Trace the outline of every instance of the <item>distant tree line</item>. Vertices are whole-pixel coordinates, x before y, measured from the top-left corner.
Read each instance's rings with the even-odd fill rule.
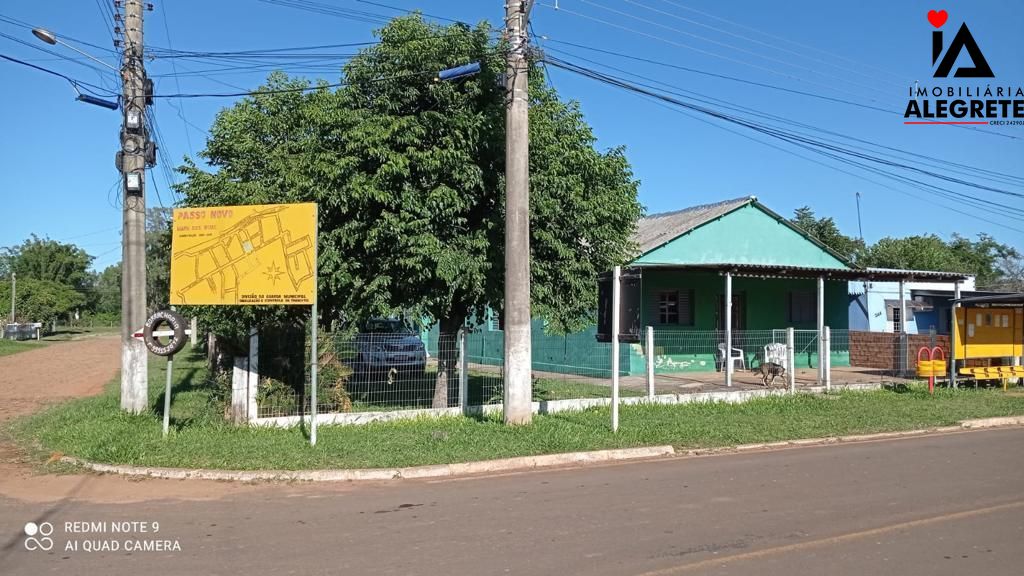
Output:
[[[810,207],[805,206],[796,210],[791,221],[833,250],[859,266],[870,267],[958,272],[974,275],[979,289],[1014,291],[1024,291],[1024,258],[1014,247],[1000,243],[987,234],[979,234],[975,240],[954,233],[948,241],[934,234],[909,236],[901,238],[885,237],[869,246],[860,239],[842,234],[831,217],[818,218]]]

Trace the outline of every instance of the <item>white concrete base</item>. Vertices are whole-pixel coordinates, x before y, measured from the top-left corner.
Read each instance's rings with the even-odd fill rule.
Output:
[[[652,404],[686,404],[700,402],[742,403],[756,398],[787,395],[788,391],[782,387],[750,390],[734,390],[685,394],[667,394],[657,395],[652,398],[642,396],[621,398],[621,405]],[[457,416],[464,413],[460,407],[451,408],[317,414],[317,425],[352,425],[429,417]],[[550,414],[569,411],[577,411],[611,405],[610,397],[583,399],[551,400],[531,403],[533,414]],[[296,426],[304,420],[308,420],[308,415],[252,419],[249,423],[256,426],[289,427]],[[503,408],[500,404],[466,407],[465,414],[485,414],[500,413]],[[880,383],[833,386],[833,390],[874,390],[882,388]],[[826,393],[825,386],[813,386],[801,390],[800,393]]]

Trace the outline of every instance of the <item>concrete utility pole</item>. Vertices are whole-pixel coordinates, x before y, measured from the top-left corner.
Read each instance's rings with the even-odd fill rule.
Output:
[[[504,387],[503,411],[505,424],[529,424],[532,418],[530,274],[529,185],[529,149],[527,29],[531,0],[506,0],[506,38],[509,44],[507,59],[506,86],[507,109],[506,118],[506,209],[504,325]]]
[[[142,328],[146,319],[145,220],[145,153],[147,142],[145,115],[146,110],[145,75],[143,56],[143,13],[145,8],[140,0],[124,0],[125,37],[123,65],[121,71],[123,83],[123,121],[121,134],[122,152],[121,169],[123,177],[122,291],[121,298],[122,373],[120,403],[122,409],[136,414],[147,409],[148,403],[147,351],[142,340],[132,337],[135,331]]]
[[[10,323],[15,323],[16,314],[15,316],[16,309],[15,305],[16,301],[15,297],[16,295],[16,273],[12,272],[11,275],[11,310]]]

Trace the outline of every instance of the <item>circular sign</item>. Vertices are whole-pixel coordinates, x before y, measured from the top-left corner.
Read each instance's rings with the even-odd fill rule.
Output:
[[[185,321],[183,317],[171,309],[154,312],[146,321],[143,332],[143,340],[148,350],[157,356],[172,356],[183,348],[186,342]],[[164,343],[159,339],[163,337],[169,337],[168,341]]]

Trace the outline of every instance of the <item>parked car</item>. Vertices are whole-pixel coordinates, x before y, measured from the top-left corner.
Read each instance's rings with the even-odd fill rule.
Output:
[[[399,371],[422,373],[425,368],[427,353],[423,342],[417,332],[405,320],[390,318],[371,319],[362,325],[356,337],[356,346],[357,356],[355,366],[357,372],[364,373],[388,371],[395,369]]]

